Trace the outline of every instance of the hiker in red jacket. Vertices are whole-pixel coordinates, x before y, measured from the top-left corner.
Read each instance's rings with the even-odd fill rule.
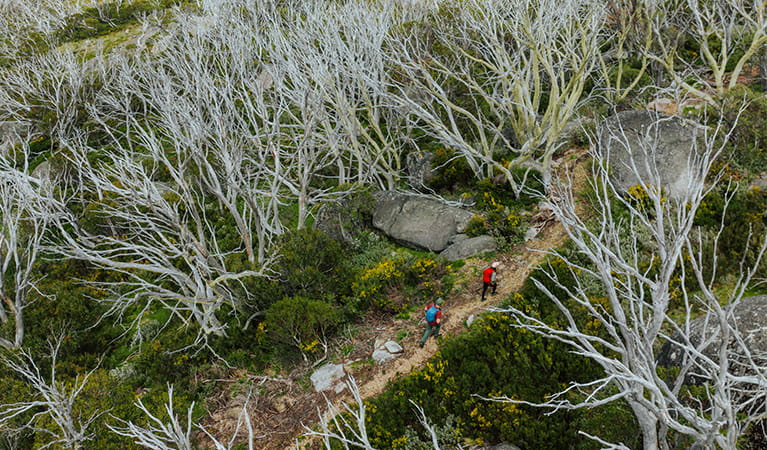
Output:
[[[442,337],[439,333],[441,325],[442,312],[441,307],[443,300],[442,298],[438,298],[435,303],[430,304],[424,308],[427,323],[427,327],[419,345],[422,348],[429,337],[433,333],[434,337],[437,338]]]
[[[492,287],[491,295],[496,295],[496,291],[497,287],[496,277],[497,269],[500,264],[498,261],[494,262],[488,267],[483,270],[483,285],[482,292],[481,301],[485,301],[485,297],[488,287]]]

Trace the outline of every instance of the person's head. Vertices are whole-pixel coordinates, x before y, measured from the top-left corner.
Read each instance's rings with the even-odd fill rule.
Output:
[[[443,298],[441,297],[436,300],[436,305],[442,305],[443,301]]]
[[[500,264],[500,263],[496,261],[495,263],[494,261],[491,265],[492,268],[498,268]]]

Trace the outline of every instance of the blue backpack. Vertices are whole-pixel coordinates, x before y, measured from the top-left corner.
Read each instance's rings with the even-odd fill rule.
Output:
[[[429,323],[433,323],[436,321],[437,313],[440,310],[435,305],[431,305],[427,310],[425,314],[426,321]]]

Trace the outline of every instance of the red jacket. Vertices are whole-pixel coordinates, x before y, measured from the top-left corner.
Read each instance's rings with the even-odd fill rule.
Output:
[[[496,269],[492,267],[487,267],[483,272],[483,282],[485,283],[489,283],[494,282],[494,275],[496,271]]]

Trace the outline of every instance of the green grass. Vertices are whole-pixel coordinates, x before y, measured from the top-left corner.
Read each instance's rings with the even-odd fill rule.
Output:
[[[88,8],[79,13],[67,18],[66,24],[63,28],[56,31],[55,36],[56,40],[61,43],[101,37],[122,29],[129,25],[137,24],[140,18],[151,13],[187,3],[182,0],[137,0],[127,5],[121,5],[117,2],[107,3],[97,8]]]

